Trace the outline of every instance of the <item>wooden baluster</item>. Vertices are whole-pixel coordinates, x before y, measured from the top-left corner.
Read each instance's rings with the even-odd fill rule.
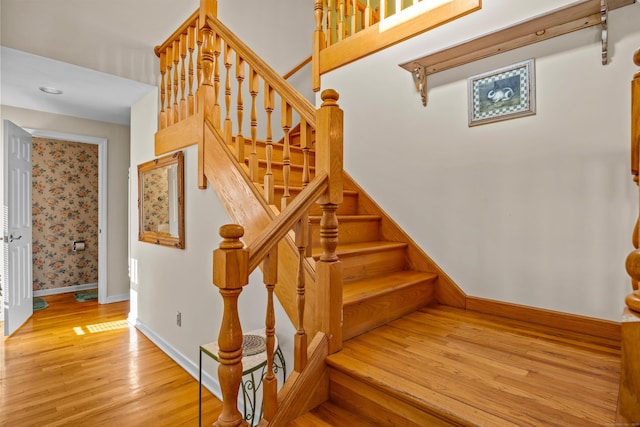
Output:
[[[167,76],[166,83],[167,105],[166,113],[167,121],[167,127],[174,123],[174,112],[172,108],[172,67],[173,49],[171,45],[169,45],[166,50],[166,58]]]
[[[220,124],[221,116],[219,100],[220,86],[220,68],[219,59],[221,51],[221,39],[218,35],[214,33],[215,40],[214,43],[214,55],[215,59],[214,68],[214,92],[215,102],[213,112],[213,122],[216,128],[220,129]]]
[[[189,76],[188,80],[189,86],[189,90],[187,99],[188,111],[188,115],[190,116],[194,115],[195,111],[194,85],[194,73],[193,54],[195,47],[195,42],[196,26],[190,26],[188,30],[188,40],[189,62],[189,68],[188,72]]]
[[[225,100],[226,114],[224,122],[224,135],[226,144],[232,144],[232,122],[230,117],[231,101],[231,75],[232,57],[233,51],[229,45],[225,43],[224,65],[226,69],[225,94]]]
[[[259,92],[259,81],[257,72],[251,66],[250,71],[249,87],[252,100],[251,115],[251,132],[252,150],[249,159],[249,169],[250,177],[253,182],[258,182],[259,176],[257,149],[257,130],[258,126],[257,117],[257,96]]]
[[[214,35],[209,27],[205,26],[200,30],[202,43],[199,55],[201,58],[201,70],[202,78],[198,90],[198,110],[203,116],[204,120],[212,120],[214,115],[214,88],[211,80],[214,66],[214,44],[212,39]],[[204,172],[204,139],[200,139],[198,143],[198,187],[202,189],[206,188],[207,184],[206,178]]]
[[[304,262],[308,243],[310,237],[309,228],[308,214],[304,214],[295,226],[295,242],[298,249],[299,259],[296,281],[297,285],[297,327],[294,339],[294,370],[301,373],[307,363],[307,335],[304,326],[305,298],[305,289],[306,285],[305,280]]]
[[[178,103],[179,79],[179,66],[180,50],[179,43],[176,39],[173,42],[173,60],[174,64],[173,93],[173,98],[174,102],[173,107],[173,123],[177,123],[180,119],[179,107]]]
[[[249,255],[240,239],[245,232],[240,225],[231,224],[220,227],[220,236],[224,239],[213,253],[213,283],[218,287],[224,303],[222,321],[218,338],[219,351],[218,356],[219,363],[218,372],[219,381],[222,394],[222,411],[215,425],[220,426],[248,426],[237,407],[239,389],[242,377],[242,346],[243,340],[242,329],[238,312],[238,298],[243,288],[248,282],[248,271]]]
[[[345,6],[345,0],[338,0],[338,6],[337,39],[338,42],[344,40],[346,37],[346,29]]]
[[[371,5],[371,0],[367,0],[366,9],[365,7],[364,16],[364,28],[367,28],[373,24],[373,11]]]
[[[162,52],[160,56],[160,70],[161,76],[160,91],[161,109],[159,118],[160,128],[161,129],[167,128],[167,114],[165,110],[165,85],[166,63],[166,52]]]
[[[329,180],[328,190],[318,200],[322,210],[322,217],[320,223],[320,238],[322,253],[319,260],[316,264],[316,275],[318,286],[322,290],[319,299],[318,313],[322,313],[321,328],[329,337],[329,353],[332,354],[342,348],[341,314],[342,310],[342,264],[337,257],[336,250],[338,239],[338,223],[336,211],[343,198],[343,186],[342,182],[343,166],[343,113],[337,104],[338,94],[335,90],[324,90],[321,96],[323,103],[317,113],[316,144],[316,167],[319,172],[327,173]]]
[[[179,47],[180,46],[181,69],[180,78],[181,91],[180,110],[180,115],[181,121],[188,117],[188,110],[187,103],[185,95],[186,85],[186,67],[187,45],[187,35],[188,34],[184,33],[180,35]]]
[[[202,53],[203,35],[203,31],[198,30],[196,35],[197,51],[197,62],[196,66],[197,74],[197,85],[199,89],[202,84],[203,80],[202,63]],[[196,99],[196,108],[198,108],[200,100]],[[196,96],[199,94],[196,92]]]
[[[267,291],[267,306],[265,324],[267,365],[266,363],[267,372],[264,378],[263,391],[264,418],[268,421],[274,417],[277,411],[277,380],[274,373],[273,366],[273,360],[275,349],[275,319],[274,300],[273,296],[278,277],[277,264],[278,264],[277,245],[263,261],[263,273],[264,281]]]
[[[284,191],[281,200],[281,211],[286,208],[290,195],[289,189],[290,171],[290,131],[292,124],[292,107],[284,100],[282,100],[282,111],[281,124],[284,134],[283,159],[283,177]]]
[[[244,60],[240,55],[236,53],[236,78],[238,82],[237,109],[237,118],[238,122],[237,124],[238,132],[235,143],[236,149],[236,157],[239,162],[243,164],[245,160],[245,140],[242,132],[243,128],[243,103],[242,86],[245,76],[245,71]]]
[[[311,138],[311,129],[308,125],[305,119],[302,118],[300,125],[300,147],[303,152],[303,161],[302,182],[302,186],[306,187],[310,181],[310,162],[309,158],[311,145],[312,143]]]
[[[357,4],[358,0],[352,0],[350,1],[351,7],[350,5],[351,12],[349,22],[349,35],[353,35],[357,33],[358,19],[359,13]]]
[[[266,113],[266,153],[267,169],[264,178],[264,196],[268,204],[274,204],[275,195],[274,192],[274,178],[272,172],[272,158],[273,152],[272,129],[272,122],[271,117],[274,106],[274,91],[266,81],[265,83],[264,106]]]
[[[325,18],[326,16],[325,23],[325,47],[331,46],[334,42],[334,35],[333,37],[334,32],[333,19],[335,15],[334,12],[335,4],[334,6],[335,0],[327,0],[327,4]]]
[[[320,51],[326,46],[325,37],[322,26],[323,18],[323,8],[324,0],[315,0],[314,5],[314,15],[316,27],[314,32],[314,36],[312,57],[312,87],[315,92],[319,91],[321,83],[320,70]],[[330,21],[326,31],[331,31]],[[331,5],[332,0],[329,1]]]

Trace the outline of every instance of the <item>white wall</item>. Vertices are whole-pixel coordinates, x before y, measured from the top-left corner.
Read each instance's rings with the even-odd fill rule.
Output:
[[[129,127],[120,125],[6,106],[2,106],[2,119],[10,120],[23,128],[27,128],[103,138],[107,139],[107,275],[107,301],[127,299],[129,290],[129,281],[127,275],[127,202],[126,193],[128,185],[127,178],[129,163]]]
[[[630,80],[636,70],[631,57],[640,44],[640,5],[635,4],[610,13],[609,48],[614,60],[602,67],[599,26],[587,29],[430,76],[428,80],[428,106],[424,109],[408,72],[396,66],[412,59],[554,7],[554,2],[528,2],[525,9],[521,2],[499,1],[483,2],[483,10],[324,76],[321,87],[337,89],[345,116],[345,168],[436,262],[470,295],[618,321],[630,283],[624,269],[625,258],[632,248],[630,240],[637,211],[637,191],[629,173],[630,112]],[[467,124],[467,77],[535,57],[537,92],[537,115],[470,128]]]

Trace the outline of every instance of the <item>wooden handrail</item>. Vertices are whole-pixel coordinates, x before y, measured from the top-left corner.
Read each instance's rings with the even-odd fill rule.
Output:
[[[253,271],[265,257],[285,236],[326,190],[328,187],[328,175],[325,173],[315,177],[300,193],[281,213],[268,228],[264,229],[248,247],[249,253],[249,272]]]
[[[287,80],[295,74],[306,65],[311,62],[312,58],[312,55],[310,55],[302,61],[288,72],[287,73],[283,75],[283,79]]]
[[[285,79],[274,70],[261,58],[243,42],[217,18],[211,15],[207,15],[207,24],[252,67],[257,71],[260,75],[282,98],[287,100],[291,105],[310,126],[315,128],[316,122],[314,106],[303,96],[287,83]]]
[[[193,26],[197,21],[201,9],[197,9],[189,18],[168,37],[164,43],[154,48],[154,52],[159,58],[162,51],[163,51],[172,44],[174,40],[179,39],[180,35],[187,33],[189,27]]]

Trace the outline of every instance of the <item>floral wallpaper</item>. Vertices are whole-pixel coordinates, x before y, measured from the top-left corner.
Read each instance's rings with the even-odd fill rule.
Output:
[[[52,289],[75,285],[98,283],[98,145],[33,137],[33,162],[32,166],[33,178],[32,213],[33,225],[33,290]],[[85,240],[85,251],[73,252],[73,241]]]
[[[145,216],[144,221],[144,231],[169,233],[169,218],[168,175],[169,168],[165,167],[161,168],[155,169],[143,173],[143,182],[144,190],[143,203]]]

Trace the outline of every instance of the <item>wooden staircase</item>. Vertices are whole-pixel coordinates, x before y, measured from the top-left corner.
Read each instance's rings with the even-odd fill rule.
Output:
[[[437,289],[443,275],[426,255],[416,251],[410,238],[389,240],[388,235],[403,236],[399,231],[389,233],[389,218],[345,173],[344,203],[338,209],[339,242],[336,251],[343,264],[343,350],[328,357],[330,399],[294,420],[290,426],[394,426],[485,425],[490,426],[537,425],[560,426],[602,425],[615,422],[619,375],[620,345],[618,337],[603,338],[470,311],[460,307],[439,304]],[[310,260],[317,261],[320,252],[320,212],[314,207],[309,216],[312,244]],[[272,171],[276,184],[276,206],[280,206],[283,186],[280,142],[274,145]],[[291,138],[291,170],[302,169],[302,151],[297,147],[298,139]],[[302,188],[301,174],[290,175],[290,191],[293,198]],[[430,266],[421,272],[415,265]]]
[[[343,170],[343,119],[335,90],[323,91],[321,107],[317,110],[217,19],[215,0],[201,0],[201,8],[158,49],[162,76],[160,130],[156,135],[156,155],[198,144],[198,186],[213,186],[234,223],[220,228],[221,244],[214,252],[213,280],[225,302],[220,332],[219,375],[224,404],[218,425],[245,425],[236,406],[241,371],[242,331],[237,302],[251,272],[260,266],[267,292],[266,329],[267,360],[272,357],[276,331],[273,298],[275,294],[295,326],[293,371],[279,392],[270,361],[263,383],[264,415],[259,425],[328,426],[536,425],[602,425],[626,422],[616,411],[620,373],[620,324],[468,297]],[[185,62],[197,45],[197,68],[189,61],[189,79],[200,69],[195,96],[192,82],[184,100]],[[272,143],[274,109],[280,117],[281,140]],[[316,7],[316,23],[319,28],[320,8]],[[245,110],[251,120],[243,125]],[[233,129],[246,134],[233,136]],[[265,110],[259,121],[258,108]]]

